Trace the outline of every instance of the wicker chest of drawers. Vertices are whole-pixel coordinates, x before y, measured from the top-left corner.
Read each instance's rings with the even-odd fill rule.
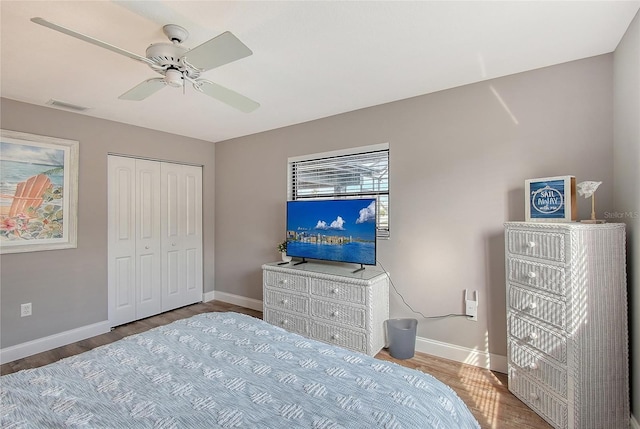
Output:
[[[263,319],[272,324],[317,340],[337,345],[373,356],[385,345],[384,322],[389,316],[389,282],[387,274],[369,268],[354,274],[348,268],[326,264],[308,263],[297,266],[280,266],[276,262],[263,265]]]
[[[625,269],[625,224],[532,223],[508,222],[505,227],[507,302],[507,342],[509,390],[556,428],[624,428],[630,426],[626,274]]]

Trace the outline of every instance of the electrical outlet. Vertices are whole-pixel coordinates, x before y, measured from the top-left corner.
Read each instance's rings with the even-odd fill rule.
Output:
[[[26,304],[21,304],[21,317],[24,317],[32,315],[32,303],[24,303]]]

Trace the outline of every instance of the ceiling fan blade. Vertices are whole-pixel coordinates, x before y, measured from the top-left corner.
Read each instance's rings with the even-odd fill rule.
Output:
[[[260,104],[238,93],[210,81],[201,78],[194,87],[204,93],[245,113],[249,113],[260,107]]]
[[[163,78],[153,78],[145,81],[136,86],[117,98],[125,100],[139,101],[143,100],[156,92],[166,86],[166,84]]]
[[[30,20],[35,23],[79,39],[128,57],[135,60],[143,62],[147,64],[156,64],[147,58],[125,50],[86,35],[77,32],[62,26],[50,22],[40,17],[35,17]]]
[[[188,63],[201,70],[208,70],[243,58],[252,55],[252,51],[230,32],[227,31],[192,49],[185,54],[184,57]]]

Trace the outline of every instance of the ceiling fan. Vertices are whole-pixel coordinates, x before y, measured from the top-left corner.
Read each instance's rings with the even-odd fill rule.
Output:
[[[147,48],[145,57],[133,53],[51,22],[39,17],[31,18],[31,22],[38,24],[123,55],[146,64],[163,77],[159,77],[148,79],[121,95],[119,99],[139,101],[144,99],[166,86],[183,87],[183,92],[186,82],[191,83],[196,90],[221,101],[243,112],[248,113],[257,109],[260,104],[236,92],[201,77],[202,73],[214,68],[243,58],[252,55],[252,51],[230,32],[225,32],[207,41],[192,49],[185,48],[182,44],[189,36],[188,31],[180,26],[172,24],[163,26],[163,32],[169,39],[171,43],[154,43]]]

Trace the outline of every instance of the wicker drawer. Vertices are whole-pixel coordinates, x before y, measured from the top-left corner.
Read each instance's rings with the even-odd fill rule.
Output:
[[[511,254],[531,257],[558,262],[565,262],[565,235],[561,233],[543,232],[535,231],[509,230],[507,236],[508,250]]]
[[[304,277],[282,273],[277,273],[269,271],[263,271],[263,278],[265,285],[279,288],[284,290],[288,290],[303,293],[308,293],[308,278]]]
[[[508,317],[509,328],[509,332],[514,341],[523,344],[527,344],[562,364],[566,364],[567,358],[567,345],[565,337],[536,323],[533,323],[520,317],[514,313],[510,313]]]
[[[543,384],[545,386],[551,389],[564,398],[567,396],[567,375],[566,366],[562,367],[558,367],[554,365],[549,361],[526,346],[521,346],[513,341],[509,343],[509,353],[510,363],[519,367],[531,377]]]
[[[511,366],[509,370],[509,389],[520,399],[556,428],[567,428],[568,423],[567,418],[568,413],[567,404],[543,388],[535,381],[525,376],[523,371]]]
[[[564,302],[532,292],[516,286],[509,284],[508,291],[508,307],[510,311],[522,312],[536,318],[562,330],[566,329],[566,306]]]
[[[308,316],[288,313],[267,308],[264,313],[264,320],[273,325],[281,327],[289,331],[298,333],[304,335],[308,335],[309,331],[309,321]]]
[[[334,299],[341,301],[362,304],[366,304],[366,293],[369,288],[358,285],[351,285],[343,283],[337,283],[333,281],[318,279],[312,279],[311,288],[311,294],[316,296]]]
[[[346,305],[320,300],[312,300],[311,305],[311,315],[314,317],[326,320],[350,327],[362,328],[363,330],[366,326],[366,310],[363,308]]]
[[[345,328],[329,324],[320,323],[311,321],[310,332],[311,337],[322,341],[365,353],[367,350],[367,337],[364,332],[354,331],[353,329]]]
[[[565,297],[566,293],[565,269],[561,267],[546,265],[512,258],[508,258],[508,280],[514,282],[520,283],[528,286],[548,291]]]
[[[309,310],[309,298],[304,296],[300,296],[290,293],[265,288],[264,294],[265,304],[276,309],[281,309],[302,314],[308,314]]]

